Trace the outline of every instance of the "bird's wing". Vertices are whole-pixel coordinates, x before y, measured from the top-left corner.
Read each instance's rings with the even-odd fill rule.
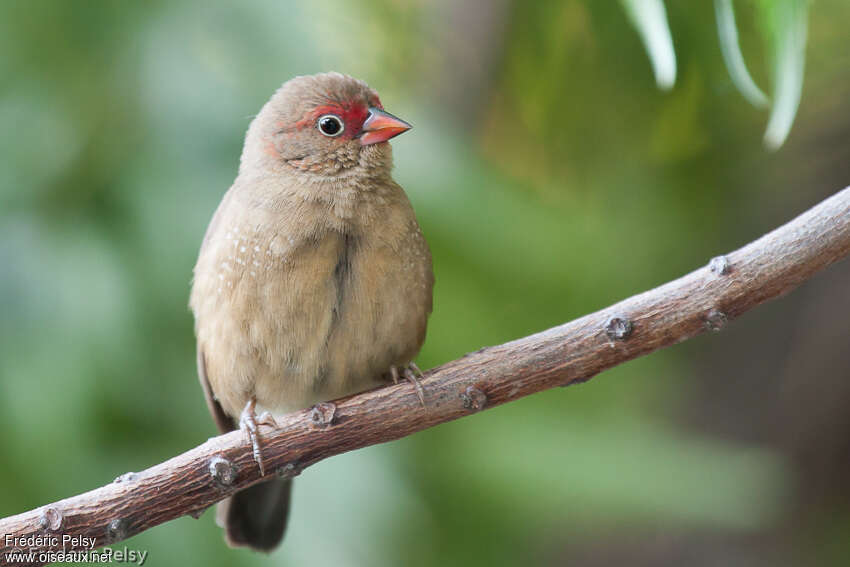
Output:
[[[197,349],[197,364],[199,380],[201,384],[209,410],[221,433],[226,433],[237,428],[232,418],[228,416],[214,396],[207,377],[205,357],[200,343]]]

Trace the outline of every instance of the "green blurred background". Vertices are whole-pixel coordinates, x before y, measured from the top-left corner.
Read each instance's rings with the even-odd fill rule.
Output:
[[[123,472],[143,469],[197,445],[216,432],[195,377],[192,320],[186,305],[192,268],[207,221],[233,179],[248,122],[277,87],[291,76],[335,69],[362,78],[379,91],[387,109],[415,124],[415,130],[393,141],[397,179],[409,193],[433,252],[436,273],[435,308],[419,365],[424,368],[561,323],[677,277],[761,235],[850,183],[850,3],[820,0],[811,7],[803,100],[786,145],[772,153],[761,144],[768,112],[753,108],[737,93],[722,62],[711,3],[669,2],[667,8],[678,61],[678,81],[670,92],[658,91],[644,46],[619,3],[563,0],[251,2],[4,2],[0,5],[0,516],[10,515],[108,483]],[[614,369],[581,386],[550,391],[383,446],[335,457],[305,471],[296,483],[289,533],[283,546],[269,557],[226,548],[210,513],[165,524],[128,540],[128,547],[149,551],[148,565],[846,565],[850,554],[850,264],[842,262],[789,296],[746,315],[719,335],[705,336]],[[741,46],[756,82],[769,87],[772,67],[754,1],[736,3]]]

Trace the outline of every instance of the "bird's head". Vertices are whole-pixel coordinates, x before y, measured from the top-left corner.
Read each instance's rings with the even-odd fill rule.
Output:
[[[353,174],[378,175],[389,171],[392,164],[391,151],[387,140],[411,128],[410,124],[384,111],[377,93],[361,81],[342,74],[332,72],[315,75],[295,77],[282,85],[257,116],[249,129],[242,158],[242,168],[271,168],[275,171],[290,171],[320,178],[331,178]]]

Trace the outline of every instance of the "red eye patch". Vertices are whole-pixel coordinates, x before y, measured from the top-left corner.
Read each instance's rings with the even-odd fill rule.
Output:
[[[363,124],[369,114],[368,108],[362,103],[346,103],[341,105],[337,104],[323,105],[316,108],[309,112],[302,120],[298,121],[295,125],[298,130],[309,127],[314,127],[317,119],[321,116],[328,114],[332,114],[340,117],[343,121],[345,125],[345,129],[340,137],[349,139],[360,133]]]

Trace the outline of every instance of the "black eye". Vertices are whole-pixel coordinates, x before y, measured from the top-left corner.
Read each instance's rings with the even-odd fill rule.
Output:
[[[321,133],[329,137],[335,137],[342,133],[344,129],[344,125],[341,119],[337,115],[328,114],[320,117],[317,122],[317,126]]]

